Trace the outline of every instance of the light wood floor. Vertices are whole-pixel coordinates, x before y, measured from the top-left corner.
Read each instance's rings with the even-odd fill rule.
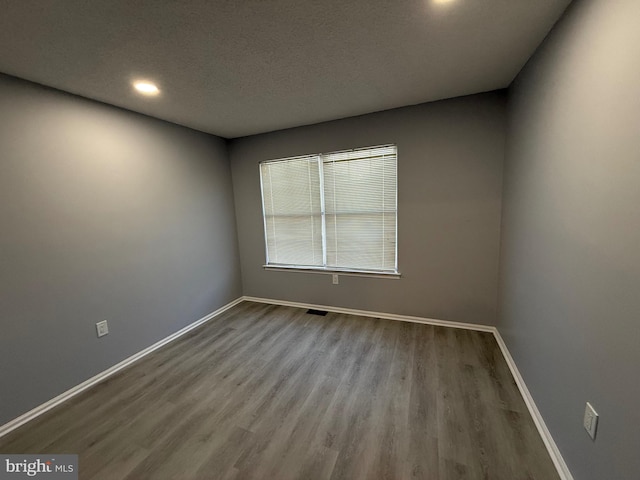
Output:
[[[80,479],[93,479],[275,479],[421,479],[558,480],[558,476],[531,419],[492,334],[330,313],[325,317],[307,314],[305,310],[245,302],[0,440],[0,453],[79,453]]]

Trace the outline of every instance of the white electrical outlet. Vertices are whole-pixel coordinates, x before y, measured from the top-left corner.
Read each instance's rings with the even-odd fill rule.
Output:
[[[337,274],[332,274],[332,284],[336,285],[339,284],[339,275]]]
[[[598,419],[599,417],[597,413],[590,403],[587,401],[583,421],[583,425],[590,437],[594,440],[596,435]]]
[[[96,323],[96,328],[98,337],[106,336],[109,332],[108,328],[108,324],[106,320],[99,322]]]

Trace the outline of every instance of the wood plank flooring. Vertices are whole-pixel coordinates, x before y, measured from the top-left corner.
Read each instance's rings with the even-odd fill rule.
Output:
[[[216,479],[225,480],[256,479],[350,479],[423,479],[554,480],[559,479],[492,334],[340,314],[312,315],[301,309],[244,302],[66,403],[0,439],[0,453],[79,453],[80,479]]]

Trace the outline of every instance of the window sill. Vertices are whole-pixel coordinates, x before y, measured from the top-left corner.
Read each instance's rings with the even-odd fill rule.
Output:
[[[284,271],[300,273],[306,273],[323,274],[336,275],[351,276],[377,278],[396,279],[401,279],[401,274],[396,272],[377,272],[362,270],[351,270],[331,269],[307,267],[263,265],[263,268],[267,271]]]

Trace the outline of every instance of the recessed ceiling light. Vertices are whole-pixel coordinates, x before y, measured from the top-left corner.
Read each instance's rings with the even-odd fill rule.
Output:
[[[431,0],[436,4],[442,4],[453,3],[454,0]]]
[[[134,86],[137,91],[145,95],[158,95],[159,91],[158,87],[154,84],[149,82],[145,82],[139,81],[141,82],[134,82]]]

